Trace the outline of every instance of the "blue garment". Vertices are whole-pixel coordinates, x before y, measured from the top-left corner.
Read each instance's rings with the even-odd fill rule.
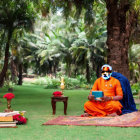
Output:
[[[123,98],[124,99],[120,100],[120,104],[121,103],[123,107],[122,110],[122,114],[130,113],[135,111],[139,111],[136,109],[136,105],[134,101],[130,85],[129,80],[124,76],[120,73],[114,72],[112,72],[112,77],[113,77],[119,80],[121,84],[123,92]]]

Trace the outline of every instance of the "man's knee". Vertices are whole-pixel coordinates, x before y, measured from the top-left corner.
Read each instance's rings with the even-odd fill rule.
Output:
[[[90,106],[94,106],[91,104],[94,104],[90,101],[88,101],[84,104],[84,108],[89,108]]]
[[[121,109],[121,103],[120,105],[119,101],[111,101],[109,104],[109,106],[113,109],[111,110],[116,110],[116,111]]]

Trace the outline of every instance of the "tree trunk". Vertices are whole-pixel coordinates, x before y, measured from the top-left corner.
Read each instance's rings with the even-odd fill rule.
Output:
[[[55,60],[53,68],[54,72],[53,70],[55,78],[56,78],[56,76],[58,65],[58,63],[55,59],[54,62]]]
[[[90,70],[88,62],[86,65],[86,75],[87,83],[90,83]]]
[[[107,36],[108,54],[108,63],[112,66],[113,70],[114,71],[122,73],[125,76],[129,79],[130,78],[129,65],[128,57],[129,41],[132,30],[133,25],[132,24],[134,21],[131,13],[128,17],[133,21],[128,20],[130,19],[127,20],[126,13],[128,12],[129,8],[128,1],[126,0],[118,2],[118,0],[106,0],[107,14]]]
[[[11,27],[8,31],[8,37],[6,45],[5,52],[4,65],[0,74],[0,87],[2,87],[4,83],[4,78],[5,78],[8,67],[9,57],[9,53],[10,41],[12,36],[12,32],[13,32],[11,29]]]
[[[19,65],[19,75],[18,76],[19,80],[18,81],[18,85],[22,85],[22,73],[23,69],[22,64],[21,62]]]
[[[96,75],[98,79],[99,78],[101,74],[101,69],[100,65],[97,65],[96,71]]]
[[[11,58],[11,79],[15,84],[16,82],[16,78],[18,75],[17,68],[15,63],[12,56]]]
[[[96,72],[96,75],[98,79],[100,76],[101,67],[100,64],[96,63],[96,58],[92,59],[91,60],[92,66],[92,70]]]

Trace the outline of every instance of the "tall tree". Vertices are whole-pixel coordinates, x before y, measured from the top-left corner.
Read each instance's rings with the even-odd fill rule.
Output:
[[[130,38],[134,27],[136,25],[137,19],[139,13],[139,9],[140,7],[135,8],[135,4],[138,5],[140,1],[138,0],[72,0],[60,0],[62,1],[56,0],[52,0],[54,1],[50,1],[50,8],[52,8],[54,12],[61,9],[66,17],[73,14],[75,17],[79,17],[81,14],[83,10],[85,14],[85,23],[86,25],[91,27],[94,22],[93,17],[94,19],[94,16],[93,7],[99,4],[103,4],[105,6],[106,4],[107,12],[107,37],[108,55],[107,60],[109,64],[113,67],[114,71],[120,72],[128,78],[129,78],[129,68],[128,63],[129,65],[128,56],[128,51]]]
[[[4,64],[2,70],[0,74],[0,87],[3,86],[4,78],[5,78],[8,67],[9,58],[9,54],[10,42],[12,38],[13,32],[14,34],[15,29],[24,28],[31,28],[34,20],[35,14],[33,10],[33,4],[29,1],[31,0],[22,1],[24,0],[17,0],[13,1],[9,0],[4,0],[0,1],[0,10],[1,8],[0,15],[0,29],[4,29],[6,34],[7,34],[7,38],[5,48],[5,53]]]
[[[133,2],[135,2],[135,0],[131,1],[132,0],[106,0],[107,14],[107,28],[108,34],[107,34],[108,56],[108,61],[110,65],[112,65],[114,70],[119,72],[126,76],[128,79],[130,75],[129,70],[129,64],[128,55],[129,43],[131,35],[135,25],[136,25],[138,14],[136,10],[135,11],[133,7]]]

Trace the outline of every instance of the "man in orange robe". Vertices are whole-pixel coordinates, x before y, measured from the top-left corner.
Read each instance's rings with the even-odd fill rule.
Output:
[[[116,79],[113,77],[111,77],[112,67],[106,64],[104,65],[103,65],[101,69],[102,73],[102,77],[98,78],[95,82],[90,92],[90,95],[88,97],[89,101],[87,101],[84,105],[85,112],[82,116],[84,117],[91,116],[103,117],[108,115],[111,114],[115,114],[115,113],[119,115],[121,114],[122,105],[121,104],[119,101],[120,100],[123,98],[123,93],[120,82]],[[104,96],[100,98],[100,101],[96,100],[92,94],[92,91],[103,91]]]

